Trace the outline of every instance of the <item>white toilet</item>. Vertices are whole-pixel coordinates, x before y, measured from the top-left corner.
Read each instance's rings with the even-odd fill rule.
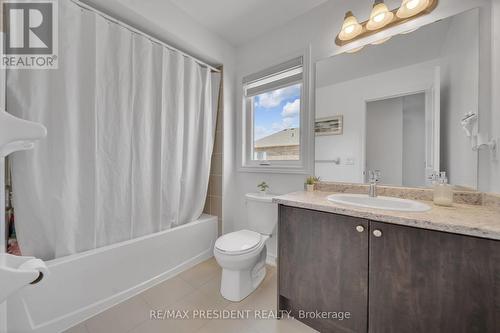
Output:
[[[238,302],[242,300],[254,291],[260,284],[263,280],[266,274],[266,269],[265,265],[267,253],[265,242],[269,239],[273,230],[277,223],[277,205],[272,203],[273,195],[265,194],[250,193],[246,195],[246,212],[248,220],[249,230],[243,230],[227,234],[218,238],[215,244],[214,253],[217,262],[222,268],[221,294],[225,298],[231,301]]]

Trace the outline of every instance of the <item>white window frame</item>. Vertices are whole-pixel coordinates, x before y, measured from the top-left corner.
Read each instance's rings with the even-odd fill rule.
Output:
[[[311,111],[310,84],[311,80],[310,73],[310,49],[297,53],[275,62],[277,65],[272,66],[253,74],[247,75],[242,78],[241,84],[242,107],[241,118],[240,155],[240,166],[239,171],[245,172],[308,174],[311,172],[312,163],[313,141],[312,135],[313,131],[313,114]],[[280,161],[275,160],[269,161],[260,161],[252,159],[252,155],[254,141],[253,138],[254,133],[253,128],[253,106],[246,95],[246,87],[253,82],[264,79],[265,77],[274,75],[292,68],[297,65],[298,58],[301,58],[302,64],[301,96],[300,117],[300,160]],[[271,87],[275,89],[285,86],[293,85],[294,82],[299,83],[298,81],[292,79],[289,83]]]

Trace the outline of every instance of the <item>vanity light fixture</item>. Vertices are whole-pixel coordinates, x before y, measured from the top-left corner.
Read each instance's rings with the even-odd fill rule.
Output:
[[[366,29],[370,31],[378,30],[386,26],[393,21],[394,17],[394,13],[390,11],[386,5],[385,6],[384,0],[376,0],[373,6],[372,12],[371,13],[370,18],[366,25]]]
[[[375,34],[386,29],[402,24],[406,23],[421,16],[431,13],[437,6],[439,0],[403,0],[401,7],[391,10],[387,7],[383,0],[375,0],[369,20],[359,23],[357,19],[351,11],[347,12],[340,32],[335,41],[338,46],[344,46],[352,42]],[[371,44],[381,44],[389,39],[382,39]],[[411,28],[408,32],[413,31]]]
[[[420,13],[426,9],[429,5],[429,0],[403,0],[403,2],[396,14],[398,18],[408,18],[416,15]]]
[[[350,11],[346,13],[342,29],[338,37],[343,41],[347,41],[352,39],[356,37],[363,31],[363,27],[359,24],[357,18],[353,15],[354,14]]]

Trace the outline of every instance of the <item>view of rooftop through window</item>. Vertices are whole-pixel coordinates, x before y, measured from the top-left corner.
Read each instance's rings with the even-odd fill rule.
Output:
[[[253,160],[300,160],[300,129],[301,83],[290,86],[278,89],[255,96],[252,101],[253,107],[254,151]]]

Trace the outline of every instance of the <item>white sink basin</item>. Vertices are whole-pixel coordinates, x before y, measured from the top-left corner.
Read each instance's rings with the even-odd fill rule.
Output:
[[[424,212],[430,210],[430,206],[416,201],[404,199],[380,196],[372,198],[367,195],[359,194],[336,194],[328,196],[327,200],[336,203],[360,207],[395,211],[416,212]]]

